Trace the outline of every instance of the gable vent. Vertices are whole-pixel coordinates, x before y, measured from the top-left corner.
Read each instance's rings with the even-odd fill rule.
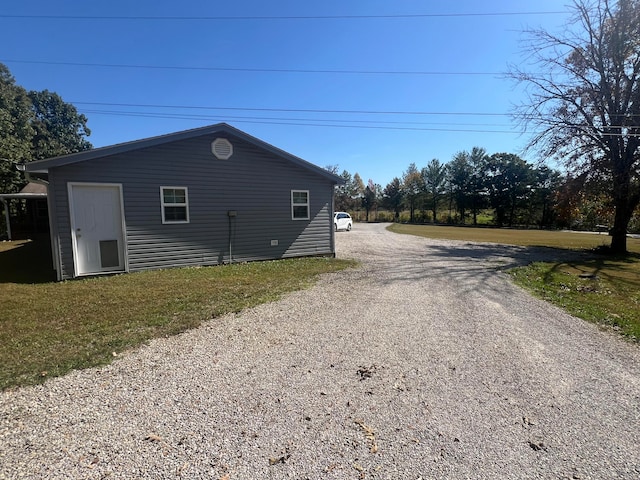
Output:
[[[217,138],[212,142],[211,146],[212,152],[217,159],[223,160],[227,160],[232,156],[233,152],[233,147],[231,143],[225,138]]]

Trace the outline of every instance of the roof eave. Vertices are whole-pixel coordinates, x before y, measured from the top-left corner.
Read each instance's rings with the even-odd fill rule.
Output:
[[[95,159],[159,145],[172,142],[194,138],[199,136],[221,132],[234,136],[288,160],[320,175],[335,184],[343,184],[344,180],[340,177],[309,162],[265,142],[225,123],[220,123],[209,126],[132,141],[71,154],[27,163],[23,167],[23,171],[30,173],[47,174],[49,169],[80,162]]]

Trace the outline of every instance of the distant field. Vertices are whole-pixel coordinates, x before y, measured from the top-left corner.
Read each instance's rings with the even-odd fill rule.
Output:
[[[510,274],[516,283],[539,297],[564,309],[572,315],[614,330],[632,340],[640,341],[640,239],[629,238],[627,245],[630,255],[615,257],[594,254],[582,261],[575,261],[568,263],[540,262],[511,270]],[[609,245],[611,239],[608,235],[571,232],[483,228],[393,224],[389,229],[393,232],[416,235],[429,238],[498,243],[525,246],[540,246],[578,250],[588,250],[604,245]]]
[[[605,234],[559,231],[535,230],[525,230],[501,228],[467,227],[460,227],[428,225],[393,224],[388,229],[396,233],[416,235],[431,238],[497,243],[526,246],[541,246],[570,249],[590,249],[605,245],[610,245],[611,237]],[[628,250],[633,253],[640,253],[640,239],[628,238],[627,243]]]

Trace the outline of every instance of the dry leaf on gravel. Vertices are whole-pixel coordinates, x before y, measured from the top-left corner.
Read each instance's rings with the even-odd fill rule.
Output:
[[[376,442],[374,430],[369,426],[365,424],[363,420],[358,419],[353,422],[360,426],[364,432],[367,439],[369,443],[370,453],[378,453],[378,446]]]

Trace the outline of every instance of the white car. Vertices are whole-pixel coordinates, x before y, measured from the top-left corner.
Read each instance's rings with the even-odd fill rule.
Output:
[[[352,220],[349,214],[345,212],[336,212],[334,216],[334,225],[335,231],[342,230],[350,231],[352,228]]]

